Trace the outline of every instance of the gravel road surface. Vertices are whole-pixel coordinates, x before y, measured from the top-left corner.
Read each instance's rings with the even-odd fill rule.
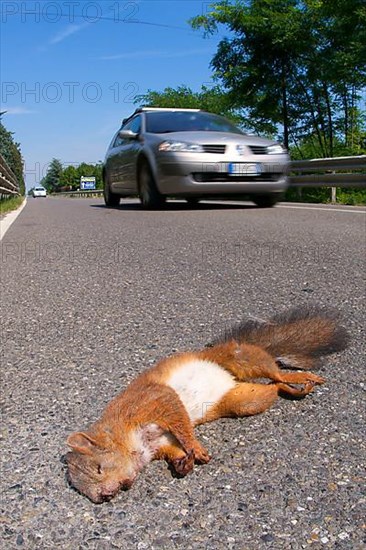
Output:
[[[365,549],[365,333],[365,215],[360,208],[279,206],[269,210],[229,204],[204,205],[194,209],[178,202],[159,212],[144,212],[136,201],[126,201],[117,209],[106,209],[100,199],[31,199],[1,242],[1,341],[2,459],[1,480],[3,549],[21,549],[234,550],[326,548]],[[214,457],[208,465],[198,466],[186,479],[173,479],[164,462],[154,462],[142,473],[130,491],[121,493],[109,503],[95,505],[67,485],[64,460],[66,436],[96,420],[109,400],[138,373],[168,353],[204,346],[218,331],[246,316],[264,318],[294,305],[313,303],[338,307],[353,339],[347,352],[330,357],[320,372],[328,382],[302,401],[279,400],[271,410],[259,416],[238,420],[226,419],[198,428],[196,434]]]

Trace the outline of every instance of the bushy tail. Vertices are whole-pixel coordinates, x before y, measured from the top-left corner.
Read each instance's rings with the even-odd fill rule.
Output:
[[[338,312],[332,310],[311,306],[312,307],[295,308],[275,316],[268,321],[256,321],[250,320],[239,324],[227,330],[219,338],[215,340],[214,344],[222,343],[233,339],[241,343],[253,344],[261,347],[274,357],[281,366],[302,369],[314,368],[318,364],[321,357],[345,349],[349,340],[347,332],[338,322]]]

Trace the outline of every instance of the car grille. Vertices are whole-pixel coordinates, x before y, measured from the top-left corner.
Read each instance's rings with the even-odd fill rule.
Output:
[[[256,155],[262,155],[267,154],[267,148],[266,146],[262,146],[250,145],[248,146],[252,153]]]
[[[226,145],[218,144],[205,144],[207,145],[202,145],[204,152],[209,153],[224,154],[226,150]]]
[[[283,173],[275,173],[269,172],[260,174],[256,176],[250,175],[249,176],[244,174],[239,176],[233,176],[226,173],[212,172],[196,172],[192,174],[193,179],[197,182],[205,183],[218,182],[227,182],[234,183],[241,182],[276,181],[283,177]]]

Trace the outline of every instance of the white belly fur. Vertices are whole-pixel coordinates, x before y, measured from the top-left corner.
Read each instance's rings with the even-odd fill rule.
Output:
[[[232,375],[217,364],[206,360],[192,360],[184,363],[175,370],[166,381],[167,385],[175,390],[186,408],[192,422],[194,422],[202,418],[210,407],[215,404],[231,389],[235,387],[236,381]]]

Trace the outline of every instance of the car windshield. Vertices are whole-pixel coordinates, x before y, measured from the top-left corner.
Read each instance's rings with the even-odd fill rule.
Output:
[[[187,132],[198,131],[225,132],[242,134],[243,132],[223,117],[203,112],[177,111],[179,112],[146,112],[146,132],[153,133]]]
[[[36,187],[35,190],[38,191],[43,191],[46,190],[42,187]]]

